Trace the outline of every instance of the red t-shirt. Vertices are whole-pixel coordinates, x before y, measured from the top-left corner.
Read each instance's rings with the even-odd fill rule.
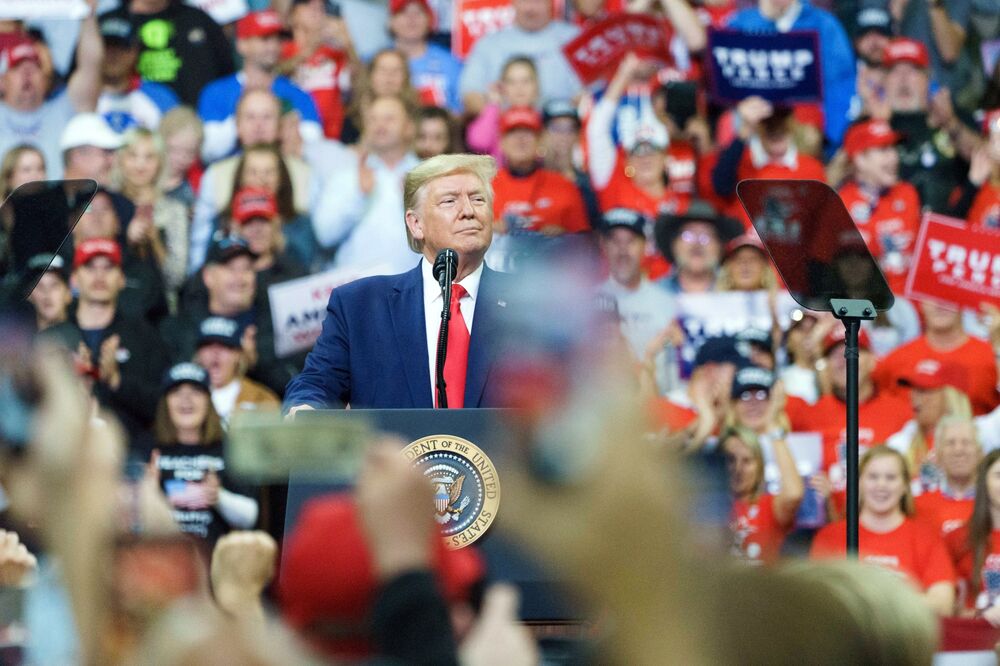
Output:
[[[649,403],[650,416],[655,426],[660,429],[666,428],[671,433],[681,431],[695,421],[697,414],[693,409],[679,405],[663,397],[657,397]]]
[[[633,180],[626,175],[624,152],[619,150],[611,178],[606,186],[598,192],[599,206],[603,212],[616,208],[626,208],[639,211],[654,221],[661,214],[667,213],[682,214],[687,210],[691,199],[691,195],[685,195],[670,187],[665,188],[663,196],[658,198],[652,196],[634,184]],[[646,252],[642,265],[649,279],[654,280],[667,274],[671,268],[669,262],[660,254],[650,232],[647,236]]]
[[[967,525],[949,533],[944,539],[954,565],[958,581],[959,599],[969,609],[977,608],[982,609],[988,608],[1000,595],[1000,529],[994,529],[986,545],[986,553],[979,581],[972,581],[974,561],[974,555],[968,543],[968,526]],[[982,582],[985,580],[990,591],[984,594]]]
[[[859,560],[865,562],[879,565],[908,576],[924,590],[936,583],[955,581],[955,573],[949,553],[942,538],[929,526],[921,522],[908,518],[897,528],[885,533],[873,532],[859,524]],[[844,557],[846,550],[846,521],[840,520],[821,529],[814,538],[810,551],[810,558],[817,559]]]
[[[991,345],[983,340],[971,337],[962,345],[950,351],[939,351],[928,344],[926,337],[922,335],[898,348],[881,359],[873,374],[873,378],[879,388],[908,398],[908,390],[898,385],[898,379],[912,372],[918,362],[925,359],[933,359],[943,363],[954,364],[960,368],[965,381],[965,391],[971,402],[975,415],[983,415],[993,410],[999,402],[996,387],[998,379],[996,363]]]
[[[1000,229],[1000,184],[987,182],[979,190],[968,213],[967,220],[970,225],[987,227],[994,229]]]
[[[896,293],[903,293],[914,245],[919,228],[921,209],[919,196],[915,188],[909,183],[901,182],[873,197],[853,181],[846,184],[839,190],[839,194],[869,249],[879,262],[891,288]]]
[[[958,498],[946,494],[940,490],[934,490],[923,493],[915,498],[916,518],[934,527],[942,537],[964,526],[971,516],[974,503],[974,497]]]
[[[820,161],[806,154],[798,153],[796,165],[792,166],[776,163],[767,164],[759,168],[754,166],[748,146],[743,151],[737,170],[736,183],[746,179],[797,179],[826,181],[825,169]],[[698,180],[701,193],[725,214],[741,221],[748,231],[752,228],[752,224],[737,196],[723,197],[715,193],[711,178],[711,174],[717,164],[719,153],[716,151],[705,156],[699,166]]]
[[[505,225],[507,232],[516,227],[523,230],[540,231],[548,227],[556,227],[565,232],[582,232],[590,228],[583,200],[575,184],[557,172],[539,168],[527,177],[514,177],[507,168],[498,171],[493,183],[495,193],[494,202],[495,219]]]
[[[778,560],[783,542],[791,526],[782,526],[775,517],[773,508],[774,496],[766,493],[759,496],[753,503],[738,499],[734,500],[730,516],[729,527],[733,539],[731,551],[735,556],[754,564],[769,564]]]
[[[678,140],[671,143],[667,150],[667,163],[666,168],[668,181],[667,188],[681,197],[690,197],[695,194],[698,163],[698,156],[693,145],[687,142]]]
[[[348,55],[344,52],[327,45],[321,45],[294,70],[293,79],[298,86],[310,94],[316,105],[327,138],[339,139],[344,117],[343,95],[350,90],[350,71]],[[290,41],[283,44],[282,59],[289,59],[298,55],[300,49],[298,44]]]
[[[846,505],[846,403],[827,393],[812,405],[794,395],[787,398],[786,410],[792,432],[821,432],[823,441],[822,468],[828,476],[833,486],[832,499],[837,510],[842,514]],[[883,443],[893,434],[899,431],[912,416],[912,408],[906,400],[888,393],[877,391],[873,397],[859,405],[859,455],[872,446]]]

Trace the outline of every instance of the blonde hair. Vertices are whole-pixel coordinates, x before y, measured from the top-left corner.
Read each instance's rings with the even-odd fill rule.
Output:
[[[758,466],[758,477],[755,483],[752,496],[754,500],[761,495],[765,487],[765,459],[762,447],[757,433],[745,426],[729,426],[719,438],[720,449],[725,454],[726,442],[731,438],[738,439],[749,449]]]
[[[10,182],[18,162],[23,154],[30,153],[34,153],[40,156],[44,166],[46,161],[44,153],[35,146],[27,144],[20,144],[13,147],[4,154],[0,168],[0,203],[13,191],[10,186]]]
[[[122,165],[123,153],[142,141],[150,141],[158,161],[158,168],[153,180],[153,185],[158,193],[162,193],[161,183],[166,169],[166,157],[164,141],[161,136],[145,128],[136,127],[129,130],[124,134],[122,146],[117,153],[114,167],[111,174],[111,181],[114,188],[133,199],[132,193],[127,183]]]
[[[935,444],[939,443],[943,438],[946,430],[950,429],[956,426],[964,426],[969,428],[972,434],[972,438],[976,445],[981,448],[981,444],[978,431],[970,413],[949,413],[942,417],[935,426]]]
[[[188,106],[178,106],[166,113],[161,119],[158,128],[158,133],[165,142],[172,136],[186,130],[193,130],[199,138],[198,143],[202,143],[204,136],[203,125],[195,110]]]
[[[857,663],[904,664],[931,664],[938,643],[939,623],[915,587],[901,583],[898,575],[879,566],[849,560],[792,561],[782,567],[778,576],[784,584],[797,583],[811,588],[816,603],[837,608],[836,616],[842,624],[839,628],[843,654],[855,657]]]
[[[915,506],[911,488],[911,477],[909,467],[905,458],[902,453],[885,445],[879,445],[868,450],[861,457],[859,464],[859,478],[863,475],[866,468],[872,461],[879,458],[888,457],[896,459],[900,466],[903,483],[903,494],[900,500],[900,509],[906,517],[913,517],[915,510]],[[864,500],[861,496],[860,503],[863,508]]]
[[[944,392],[945,408],[945,413],[935,428],[935,442],[942,422],[950,418],[952,422],[957,421],[969,421],[972,417],[971,403],[965,393],[951,386],[945,386],[940,389]],[[927,456],[928,444],[924,435],[918,427],[916,432],[910,441],[906,454],[910,468],[911,475],[916,476],[919,467]]]
[[[736,291],[735,282],[730,268],[728,267],[726,259],[723,259],[719,268],[716,286],[716,291]],[[755,289],[769,291],[777,286],[777,279],[773,268],[770,263],[769,259],[765,256],[764,260],[765,264],[760,281]]]
[[[432,181],[442,177],[458,174],[470,174],[478,177],[485,189],[488,207],[492,210],[494,196],[492,183],[497,171],[496,161],[491,156],[467,154],[443,154],[425,160],[409,171],[405,177],[403,198],[404,210],[416,212],[422,202],[426,186]],[[414,252],[421,253],[423,248],[423,241],[413,238],[407,225],[406,232],[409,246]]]

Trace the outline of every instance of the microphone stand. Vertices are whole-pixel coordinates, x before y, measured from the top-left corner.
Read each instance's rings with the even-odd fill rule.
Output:
[[[444,409],[448,408],[448,404],[444,371],[447,352],[447,345],[449,325],[451,316],[450,307],[453,280],[457,271],[457,267],[454,262],[454,251],[445,250],[440,253],[435,263],[435,274],[442,289],[443,302],[437,348],[436,363],[436,398],[437,408]]]

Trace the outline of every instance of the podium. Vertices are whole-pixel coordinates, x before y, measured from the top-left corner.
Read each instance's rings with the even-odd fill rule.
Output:
[[[581,619],[583,614],[576,610],[557,580],[548,574],[502,532],[503,522],[511,518],[504,513],[503,500],[504,469],[509,469],[517,453],[508,448],[503,421],[504,409],[402,409],[356,410],[337,410],[337,418],[362,420],[376,430],[400,436],[409,443],[428,438],[432,441],[448,441],[447,447],[430,444],[413,447],[413,454],[431,453],[440,457],[422,466],[421,470],[437,488],[435,500],[439,513],[458,512],[443,528],[450,541],[460,541],[463,535],[485,557],[489,582],[507,582],[517,586],[521,593],[521,620],[531,622],[561,622]],[[292,475],[289,482],[284,532],[286,537],[293,528],[305,503],[317,496],[350,489],[346,484],[325,483]],[[472,513],[481,507],[488,513],[491,492],[497,494],[499,503],[492,521],[480,536],[476,531],[476,521]],[[462,496],[452,500],[447,491],[459,475],[465,476]],[[472,443],[473,447],[453,443],[462,440]],[[476,503],[481,494],[482,506]],[[476,448],[485,455],[479,457]]]

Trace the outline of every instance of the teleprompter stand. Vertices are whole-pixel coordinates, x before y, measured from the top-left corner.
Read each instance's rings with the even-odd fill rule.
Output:
[[[878,313],[892,308],[894,298],[880,269],[839,196],[825,183],[808,180],[744,180],[737,185],[737,193],[753,225],[794,300],[806,310],[830,312],[844,324],[846,369],[845,394],[846,411],[847,551],[850,557],[857,557],[859,528],[858,458],[859,400],[859,336],[861,321],[874,319]]]
[[[846,420],[847,516],[847,552],[856,558],[858,552],[859,528],[859,468],[859,398],[858,394],[859,374],[859,334],[861,321],[874,319],[876,315],[875,306],[867,299],[839,299],[835,298],[830,300],[833,315],[842,322],[845,328],[846,392]]]

